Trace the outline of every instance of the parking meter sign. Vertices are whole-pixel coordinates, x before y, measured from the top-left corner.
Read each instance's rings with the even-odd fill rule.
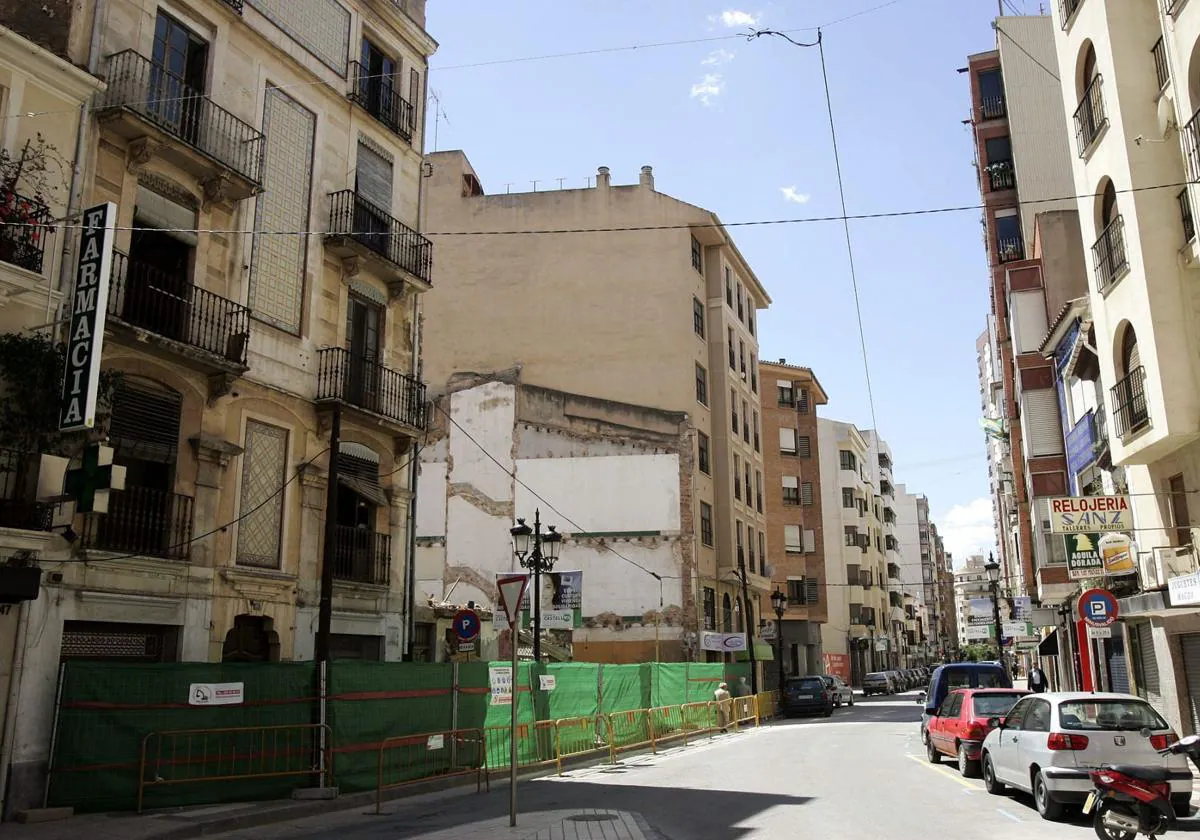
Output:
[[[1079,598],[1079,615],[1087,625],[1094,627],[1106,627],[1112,625],[1117,619],[1119,612],[1118,604],[1114,596],[1106,590],[1100,589],[1094,589],[1084,592]]]

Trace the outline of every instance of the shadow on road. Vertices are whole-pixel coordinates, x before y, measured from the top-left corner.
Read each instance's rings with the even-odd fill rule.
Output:
[[[534,812],[600,808],[638,813],[654,829],[671,838],[738,838],[750,835],[754,829],[737,827],[770,808],[782,805],[801,805],[811,801],[812,797],[790,796],[740,791],[706,790],[640,786],[633,784],[606,784],[583,781],[553,784],[521,783],[519,810],[524,824],[532,825],[537,821]],[[399,840],[460,827],[464,828],[508,814],[508,785],[496,785],[490,794],[471,800],[469,808],[462,808],[463,801],[431,813],[427,806],[420,814],[408,814],[406,809],[396,809],[389,817],[386,836]],[[329,838],[345,838],[351,833],[343,829],[329,834]],[[377,823],[370,836],[383,836]]]
[[[914,693],[882,696],[874,696],[869,698],[855,697],[855,706],[836,709],[832,717],[826,718],[822,716],[807,716],[781,719],[774,725],[819,725],[825,723],[854,722],[861,723],[919,723],[923,708],[917,701],[918,695]]]

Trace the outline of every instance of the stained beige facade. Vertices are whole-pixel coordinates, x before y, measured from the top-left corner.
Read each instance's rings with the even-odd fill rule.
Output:
[[[121,374],[116,390],[102,406],[98,427],[127,471],[126,490],[114,494],[108,514],[65,519],[44,544],[44,592],[21,610],[19,731],[4,748],[12,757],[9,810],[40,802],[59,659],[103,657],[139,661],[257,661],[313,658],[333,418],[340,416],[339,485],[331,551],[335,579],[332,646],[339,655],[399,660],[412,643],[407,581],[414,450],[426,426],[424,389],[417,380],[416,301],[431,283],[432,248],[418,231],[425,63],[437,46],[425,32],[422,0],[319,0],[303,5],[275,0],[108,0],[94,28],[91,5],[0,3],[0,17],[108,82],[90,103],[77,207],[113,201],[119,213],[102,368]],[[48,266],[37,280],[53,302],[58,280]],[[36,649],[25,631],[37,627]]]
[[[687,414],[690,424],[694,498],[685,499],[680,574],[685,578],[684,609],[695,616],[700,629],[735,631],[745,626],[745,610],[753,610],[750,627],[769,614],[770,580],[762,573],[766,544],[756,315],[771,299],[714,213],[656,191],[651,167],[643,167],[637,185],[613,186],[608,168],[599,169],[594,188],[526,193],[487,194],[462,151],[432,153],[425,197],[427,227],[438,248],[439,283],[423,301],[424,371],[432,389],[443,391],[456,374],[520,368],[522,381],[531,385]],[[746,569],[751,604],[744,606],[736,574],[740,564]],[[547,234],[510,232],[565,229],[594,232]],[[692,639],[691,655],[718,656],[698,650],[698,639]]]

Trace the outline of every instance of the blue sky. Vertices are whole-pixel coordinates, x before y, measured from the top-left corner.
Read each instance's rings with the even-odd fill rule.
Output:
[[[465,149],[488,192],[552,188],[584,186],[599,164],[611,167],[614,183],[635,183],[641,165],[654,166],[656,189],[715,211],[725,222],[829,216],[840,212],[818,52],[774,39],[731,39],[523,62],[503,60],[598,49],[735,35],[751,25],[789,31],[864,13],[825,27],[824,43],[850,214],[975,204],[979,198],[972,165],[967,78],[957,73],[969,54],[994,49],[995,0],[809,0],[717,3],[699,0],[513,0],[498,14],[494,0],[431,0],[427,28],[440,44],[429,80],[443,113],[437,125],[437,149]],[[978,211],[852,222],[852,230],[877,423],[895,456],[897,480],[928,496],[936,521],[957,557],[993,542],[974,343],[985,324],[987,271]],[[812,366],[830,395],[826,416],[872,426],[842,226],[837,222],[734,228],[736,241],[775,301],[760,317],[762,357]],[[1038,13],[1034,0],[1009,0],[1014,9]],[[796,40],[815,41],[815,32],[793,32]],[[432,124],[426,146],[435,148]]]

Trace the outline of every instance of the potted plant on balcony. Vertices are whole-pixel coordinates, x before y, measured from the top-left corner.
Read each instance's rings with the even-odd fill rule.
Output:
[[[40,133],[26,140],[19,153],[14,155],[6,149],[0,149],[0,260],[35,271],[40,271],[45,238],[50,231],[49,204],[64,181],[68,163]]]

